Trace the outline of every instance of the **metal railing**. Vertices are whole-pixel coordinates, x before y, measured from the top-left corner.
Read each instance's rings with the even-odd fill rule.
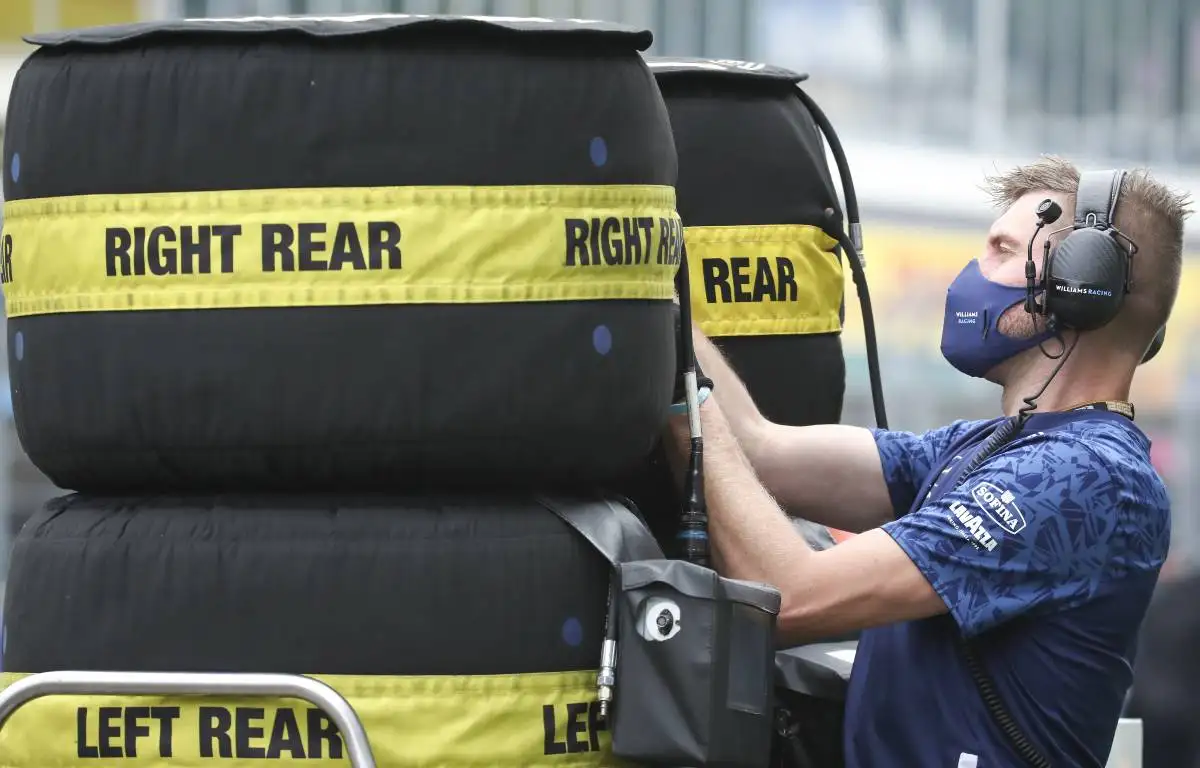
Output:
[[[29,675],[0,692],[0,730],[4,727],[13,713],[35,699],[58,695],[90,695],[267,696],[292,698],[305,701],[321,709],[337,727],[342,737],[350,764],[356,768],[375,768],[375,762],[365,730],[353,707],[330,686],[311,678],[297,675],[241,673],[213,673],[55,671]]]

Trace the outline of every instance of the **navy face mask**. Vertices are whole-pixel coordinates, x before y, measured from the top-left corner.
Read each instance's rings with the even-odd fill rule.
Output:
[[[1024,303],[1027,290],[1022,286],[1008,286],[988,280],[982,274],[977,260],[971,260],[949,287],[947,291],[941,346],[942,354],[954,368],[972,377],[982,377],[998,364],[1053,337],[1053,333],[1044,331],[1030,338],[1017,339],[1003,335],[997,328],[998,319],[1008,308]]]

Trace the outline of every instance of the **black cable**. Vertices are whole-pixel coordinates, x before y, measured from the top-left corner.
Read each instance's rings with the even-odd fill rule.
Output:
[[[845,249],[858,295],[863,321],[868,369],[875,419],[878,428],[884,430],[888,429],[888,424],[883,393],[878,352],[878,346],[872,305],[866,280],[864,267],[860,255],[844,232],[838,231],[836,235],[840,245]]]
[[[1029,242],[1027,249],[1027,258],[1025,266],[1026,290],[1026,297],[1024,307],[1025,311],[1032,316],[1038,314],[1041,308],[1037,303],[1035,296],[1036,290],[1036,269],[1033,257],[1033,244],[1038,234],[1047,223],[1040,218],[1036,225],[1035,231]],[[1043,275],[1045,272],[1046,256],[1043,256]],[[1049,237],[1044,244],[1049,247]]]
[[[961,644],[969,670],[994,721],[1001,729],[1021,758],[1031,768],[1052,768],[1051,764],[1024,735],[1008,713],[998,695],[973,646],[963,637]]]
[[[861,252],[861,222],[856,194],[843,147],[828,118],[807,93],[797,86],[798,96],[808,109],[828,143],[837,164],[844,194],[849,237],[843,232],[836,233],[840,245],[847,253],[862,309],[873,402],[877,424],[883,430],[887,425],[878,360],[878,352],[873,315]],[[1024,736],[1006,711],[972,646],[963,638],[963,647],[968,666],[989,711],[1016,751],[1031,768],[1050,768],[1050,764]],[[984,447],[972,460],[961,475],[963,479],[1015,436],[1036,407],[1036,402],[1060,370],[1074,347],[1073,343],[1061,356],[1058,364],[1039,392],[1025,401],[1026,405],[1015,418],[1008,419],[998,427]]]
[[[800,99],[812,115],[819,129],[828,142],[837,166],[845,199],[846,216],[851,237],[858,251],[862,250],[860,229],[861,223],[858,202],[847,159],[842,145],[828,118],[811,97],[797,85],[796,90]]]
[[[686,242],[682,249],[680,266],[676,275],[676,286],[679,297],[681,353],[687,367],[684,373],[690,436],[690,454],[683,487],[683,507],[677,537],[683,557],[689,562],[707,567],[709,563],[708,523],[704,494],[703,471],[703,442],[701,430],[696,375],[697,366],[692,331],[690,285],[688,270]]]
[[[839,245],[846,251],[860,302],[863,318],[872,400],[877,428],[888,429],[878,358],[878,348],[873,313],[865,276],[865,264],[862,254],[861,220],[857,196],[844,148],[828,117],[805,91],[797,85],[795,90],[799,98],[811,114],[818,128],[828,144],[838,170],[845,202],[846,231],[836,232]]]
[[[599,715],[601,720],[607,722],[616,682],[617,623],[616,575],[615,571],[610,577],[605,614],[604,637],[602,645],[601,660],[596,680],[599,704]]]
[[[839,244],[846,250],[862,308],[873,402],[878,428],[887,429],[887,423],[880,376],[873,313],[865,278],[865,270],[860,252],[861,228],[857,199],[843,148],[828,119],[807,93],[797,87],[798,96],[812,114],[816,123],[828,142],[837,164],[845,198],[846,216],[851,237],[842,232],[837,233]],[[1016,751],[1031,768],[1051,768],[1050,764],[1024,736],[1006,711],[972,647],[964,638],[963,647],[968,666],[989,711]],[[964,478],[1013,438],[1036,405],[1036,400],[1045,390],[1070,354],[1068,349],[1038,395],[1025,399],[1026,406],[1015,419],[1009,419],[999,426],[982,450],[972,460],[962,474]]]
[[[1029,397],[1023,398],[1024,406],[1019,411],[1017,416],[1018,426],[1023,425],[1033,413],[1037,406],[1036,402],[1044,393],[1066,363],[1079,340],[1079,335],[1077,331],[1075,337],[1069,347],[1065,347],[1065,351],[1059,355],[1057,364],[1037,393]]]
[[[964,480],[1013,437],[1020,425],[1019,420],[1014,418],[1004,420],[992,434],[984,446],[971,460],[964,469],[961,476]]]
[[[846,250],[862,309],[873,402],[878,427],[886,430],[887,425],[879,368],[873,313],[869,298],[861,250],[861,226],[857,199],[844,150],[828,118],[807,93],[797,86],[796,91],[824,135],[837,164],[845,198],[846,214],[850,238],[843,232],[836,233],[840,246]],[[1050,768],[1050,764],[1023,735],[1003,706],[972,647],[964,638],[963,646],[968,665],[987,707],[993,718],[1025,762],[1033,768]],[[1062,355],[1058,364],[1039,392],[1025,401],[1026,405],[1015,418],[1009,419],[1000,425],[982,449],[967,466],[961,477],[967,476],[1015,436],[1036,407],[1036,402],[1062,367],[1075,344]]]
[[[985,705],[994,722],[1002,731],[1012,747],[1030,768],[1051,768],[1050,764],[1026,737],[1009,714],[984,667],[974,646],[969,639],[959,633],[959,644],[970,673]],[[974,471],[1017,435],[1027,416],[1020,415],[1006,419],[993,433],[980,451],[974,456],[961,473],[956,488],[960,487]],[[1056,375],[1062,363],[1048,378],[1047,383]],[[1027,404],[1041,395],[1039,394],[1025,400]]]
[[[973,644],[961,634],[959,643],[969,671],[994,722],[1001,730],[1013,748],[1029,768],[1051,768],[1051,764],[1024,735],[1005,707]],[[980,451],[973,457],[960,474],[956,489],[961,486],[973,472],[1017,435],[1020,429],[1036,410],[1038,400],[1058,374],[1078,342],[1080,334],[1076,333],[1075,340],[1059,355],[1058,362],[1037,393],[1023,399],[1025,405],[1016,416],[1005,420],[993,433]]]

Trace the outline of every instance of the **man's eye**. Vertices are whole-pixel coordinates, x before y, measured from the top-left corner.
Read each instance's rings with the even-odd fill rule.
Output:
[[[992,244],[997,253],[1003,255],[1019,255],[1021,250],[1013,239],[1009,237],[997,237],[993,239]]]

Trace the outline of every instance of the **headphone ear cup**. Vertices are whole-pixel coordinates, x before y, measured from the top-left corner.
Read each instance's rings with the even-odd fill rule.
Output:
[[[1152,359],[1159,353],[1165,341],[1166,326],[1160,328],[1153,338],[1140,363],[1148,362]]]
[[[1060,327],[1084,331],[1096,330],[1112,321],[1120,310],[1126,290],[1130,258],[1128,252],[1109,231],[1093,228],[1083,228],[1073,232],[1055,249],[1047,266],[1045,278],[1047,313],[1053,315]]]

